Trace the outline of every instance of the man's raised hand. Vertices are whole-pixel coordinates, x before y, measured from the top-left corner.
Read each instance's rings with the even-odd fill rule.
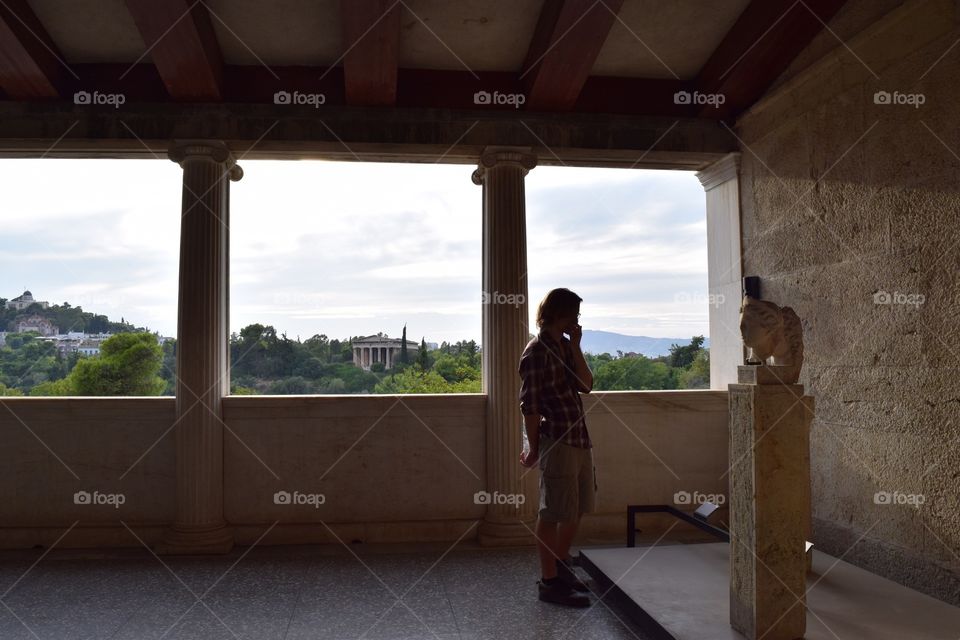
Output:
[[[527,467],[533,467],[537,463],[538,457],[538,453],[532,451],[527,449],[522,449],[520,456],[520,462],[522,466]]]

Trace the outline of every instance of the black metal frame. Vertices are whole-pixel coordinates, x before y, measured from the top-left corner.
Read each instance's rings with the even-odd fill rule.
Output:
[[[708,533],[725,542],[729,543],[730,537],[728,532],[712,525],[705,520],[686,512],[681,511],[670,505],[627,505],[627,547],[636,547],[636,532],[635,517],[637,513],[668,513]]]

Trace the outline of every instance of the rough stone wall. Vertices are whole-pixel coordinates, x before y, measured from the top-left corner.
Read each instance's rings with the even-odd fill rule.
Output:
[[[825,30],[756,106],[736,123],[743,142],[741,190],[744,275],[760,275],[763,297],[794,308],[803,321],[806,350],[802,381],[817,401],[811,436],[814,542],[829,553],[950,602],[960,604],[960,128],[960,3],[953,0],[886,1],[850,0],[832,22],[836,36]],[[923,96],[923,105],[875,103],[877,91]]]

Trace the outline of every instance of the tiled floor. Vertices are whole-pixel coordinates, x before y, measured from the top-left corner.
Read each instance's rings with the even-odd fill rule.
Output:
[[[42,552],[0,552],[0,637],[4,640],[49,640],[98,638],[123,640],[242,639],[443,639],[647,639],[607,598],[588,609],[571,609],[540,602],[536,597],[537,564],[534,550],[495,550],[459,547],[445,555],[446,546],[375,547],[351,546],[357,558],[343,547],[301,546],[240,548],[225,557],[162,557],[163,563],[144,549],[109,552],[54,550],[31,568]]]

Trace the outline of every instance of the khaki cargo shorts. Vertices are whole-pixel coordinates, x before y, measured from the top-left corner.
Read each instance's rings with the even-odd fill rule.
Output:
[[[593,512],[597,488],[595,469],[593,462],[592,448],[582,448],[563,443],[541,434],[539,442],[539,466],[540,472],[539,491],[540,495],[539,510],[539,518],[549,522],[567,522],[575,520],[580,514]]]

